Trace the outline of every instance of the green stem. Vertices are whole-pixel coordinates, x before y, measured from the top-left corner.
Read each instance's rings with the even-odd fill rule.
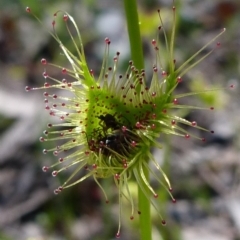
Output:
[[[136,0],[124,0],[124,3],[126,18],[128,30],[129,39],[130,43],[131,55],[135,67],[140,70],[144,68],[144,62],[142,44],[139,26],[139,22],[137,9],[137,5]]]
[[[124,4],[127,24],[130,44],[131,53],[131,57],[134,63],[134,65],[138,70],[144,69],[144,62],[142,44],[139,26],[139,23],[136,0],[124,0]],[[139,210],[141,211],[140,218],[140,240],[151,240],[152,238],[151,224],[150,203],[138,185],[138,198]],[[144,169],[144,174],[145,172],[146,179],[149,179],[149,171],[146,169]],[[140,88],[135,90],[140,91]]]

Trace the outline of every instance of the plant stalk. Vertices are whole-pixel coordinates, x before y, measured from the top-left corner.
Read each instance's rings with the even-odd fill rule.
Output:
[[[139,24],[138,13],[137,8],[137,4],[136,0],[124,0],[124,5],[127,25],[130,45],[131,53],[131,57],[133,61],[135,67],[139,70],[144,69],[144,63],[142,43],[141,38]],[[138,185],[138,206],[141,213],[139,216],[140,220],[140,240],[151,240],[152,238],[151,216],[150,211],[150,202],[145,195]],[[145,167],[144,172],[146,179],[149,179],[149,172]],[[141,91],[138,87],[135,91]]]

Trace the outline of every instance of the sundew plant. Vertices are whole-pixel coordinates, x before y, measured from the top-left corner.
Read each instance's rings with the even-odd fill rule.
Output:
[[[45,81],[42,87],[26,87],[26,91],[44,89],[44,96],[45,108],[51,116],[61,119],[58,124],[48,124],[48,129],[44,131],[44,136],[40,137],[40,141],[54,141],[62,143],[51,149],[43,149],[44,154],[51,152],[58,157],[58,161],[52,165],[43,167],[43,171],[51,170],[54,177],[69,168],[73,169],[72,173],[66,181],[53,192],[57,194],[70,187],[83,181],[88,178],[93,178],[100,188],[107,203],[108,197],[99,180],[105,178],[112,178],[118,190],[119,206],[119,226],[115,237],[120,238],[122,204],[123,198],[130,202],[131,210],[130,218],[133,219],[137,213],[140,219],[140,235],[142,240],[151,239],[151,227],[150,204],[154,207],[160,217],[162,225],[166,224],[154,200],[158,197],[156,190],[151,186],[149,175],[156,179],[168,192],[174,203],[175,200],[171,193],[172,189],[169,179],[151,152],[153,148],[163,148],[157,140],[161,134],[176,135],[184,139],[195,138],[201,141],[206,140],[188,132],[182,125],[186,125],[203,131],[212,132],[198,125],[196,121],[191,122],[176,114],[178,109],[187,109],[212,110],[213,107],[205,107],[180,104],[182,98],[206,93],[214,89],[197,92],[189,92],[182,94],[176,94],[175,90],[182,81],[187,72],[208,56],[220,45],[216,40],[226,29],[221,30],[219,34],[184,62],[178,63],[174,56],[174,47],[177,10],[173,3],[172,12],[172,27],[169,35],[165,29],[160,10],[155,13],[159,15],[159,24],[157,38],[149,41],[155,53],[155,57],[150,76],[146,76],[143,63],[142,48],[136,2],[132,0],[125,0],[124,3],[132,57],[125,72],[119,74],[118,67],[120,52],[116,52],[116,56],[109,60],[109,49],[112,41],[105,37],[105,50],[99,76],[95,76],[94,71],[89,68],[85,55],[81,34],[73,17],[66,12],[58,11],[54,15],[52,36],[59,45],[61,52],[72,67],[66,68],[50,62],[44,58],[40,61],[44,67],[43,77]],[[75,49],[74,53],[69,51],[59,37],[55,29],[56,21],[64,21],[70,38]],[[134,202],[128,182],[135,181],[138,187],[138,203]],[[57,79],[48,74],[48,66],[56,67],[63,75],[62,79]],[[166,58],[162,58],[161,50],[163,47],[167,53]],[[52,94],[47,90],[56,88],[56,93]],[[207,48],[215,44],[208,52],[203,55]],[[162,45],[159,38],[163,38],[166,44]],[[80,170],[85,173],[83,177],[79,177]],[[155,170],[149,167],[150,163],[155,166]],[[26,11],[31,14],[31,9],[27,7]],[[150,83],[146,83],[150,77]]]

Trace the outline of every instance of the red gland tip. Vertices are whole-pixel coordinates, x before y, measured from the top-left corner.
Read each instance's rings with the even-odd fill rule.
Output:
[[[152,92],[152,97],[155,97],[156,96],[156,92]]]
[[[154,112],[152,115],[152,119],[156,119],[156,114]]]
[[[180,83],[182,82],[182,79],[179,75],[177,78],[177,82]]]
[[[107,36],[105,39],[105,43],[109,45],[111,42],[109,38]]]
[[[44,84],[45,89],[46,88],[50,87],[50,84],[46,82]]]
[[[187,133],[185,136],[186,139],[189,139],[190,137],[189,133],[188,135]]]
[[[43,74],[42,74],[45,79],[48,77],[47,71],[46,73],[44,70]]]
[[[47,154],[48,150],[47,149],[43,149],[43,154]]]
[[[26,7],[26,12],[28,13],[32,12],[31,11],[30,7]]]
[[[154,125],[153,123],[151,126],[151,129],[155,129],[156,127],[155,123]]]
[[[42,137],[40,137],[39,140],[40,142],[44,142],[46,140]]]
[[[42,58],[41,61],[42,64],[45,65],[47,64],[47,60],[44,58]]]
[[[173,101],[173,104],[176,104],[174,105],[178,104],[178,99],[175,98]]]
[[[134,218],[134,216],[130,216],[130,220],[133,220]]]
[[[67,69],[66,68],[62,68],[62,74],[66,74],[67,73]]]
[[[127,163],[123,163],[123,168],[127,168],[128,166],[128,164]]]
[[[58,173],[58,171],[53,171],[52,174],[53,177],[56,177]]]
[[[158,194],[155,193],[154,196],[154,198],[158,198]]]
[[[135,128],[140,128],[141,127],[141,123],[140,122],[136,122],[135,126],[137,127]]]
[[[26,92],[30,91],[32,88],[28,86],[26,86],[25,89]]]
[[[191,124],[193,125],[191,126],[195,126],[193,127],[197,126],[197,122],[195,121],[194,120]]]
[[[166,225],[166,221],[165,220],[161,220],[163,221],[161,222],[164,227]]]
[[[116,238],[120,238],[120,232],[117,232],[115,236]]]
[[[172,202],[175,203],[177,202],[176,199],[172,199]]]
[[[167,76],[167,72],[163,70],[162,72],[162,76]]]
[[[57,156],[59,152],[57,151],[53,151],[53,155],[56,156]]]
[[[122,126],[122,131],[125,132],[126,132],[127,128],[126,126]]]
[[[49,168],[50,167],[44,166],[43,165],[42,170],[43,172],[47,172]]]
[[[161,111],[165,114],[168,112],[166,111],[168,110],[164,109]]]
[[[120,175],[118,174],[116,174],[114,175],[115,179],[120,179]]]
[[[132,147],[136,147],[137,143],[134,141],[132,141],[131,144]]]
[[[53,14],[54,17],[58,16],[57,15],[60,11],[61,10],[59,10]]]
[[[55,189],[54,192],[55,195],[59,194],[60,191],[57,189]]]
[[[67,14],[64,14],[63,19],[65,22],[67,21],[69,17],[68,16]]]
[[[156,40],[154,38],[151,42],[153,46],[156,46]]]
[[[43,134],[47,136],[48,135],[48,131],[44,130],[43,133]]]

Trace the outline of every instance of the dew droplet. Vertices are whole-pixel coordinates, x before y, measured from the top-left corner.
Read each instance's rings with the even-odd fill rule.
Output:
[[[45,89],[46,88],[50,87],[50,84],[46,82],[44,84]]]
[[[173,104],[176,104],[174,105],[178,104],[178,99],[175,98],[173,101]]]
[[[179,75],[177,78],[177,82],[180,83],[182,82],[182,79]]]
[[[118,232],[115,236],[116,238],[120,238],[120,233]]]
[[[137,143],[134,141],[132,141],[131,144],[132,147],[136,147]]]
[[[66,74],[67,73],[67,69],[66,68],[62,68],[62,74]]]
[[[43,165],[42,170],[43,172],[47,172],[49,168],[50,167],[44,166]]]
[[[135,126],[137,127],[135,128],[140,128],[141,126],[140,122],[136,122]]]
[[[25,87],[25,91],[27,91],[27,92],[31,90],[31,87],[27,86]]]
[[[58,171],[53,171],[52,174],[53,177],[56,177],[58,173]]]
[[[40,137],[39,140],[40,142],[44,142],[46,140],[42,137]]]
[[[66,22],[68,19],[69,18],[67,14],[64,14],[63,16],[63,20]]]
[[[47,154],[48,150],[47,149],[43,149],[43,154]]]
[[[191,124],[193,125],[191,126],[195,126],[193,127],[197,126],[197,122],[195,121],[194,120]]]
[[[186,139],[189,139],[190,137],[189,133],[188,135],[187,133],[185,136]]]
[[[47,60],[43,58],[42,57],[41,62],[44,66],[45,65],[47,64]]]
[[[116,174],[114,175],[115,179],[120,179],[120,175],[118,174]]]
[[[54,192],[55,195],[59,194],[59,190],[57,189],[55,189]]]
[[[151,42],[154,47],[156,46],[156,40],[154,38]]]
[[[31,11],[30,7],[26,7],[26,12],[28,13],[32,12]]]
[[[45,79],[48,77],[47,71],[46,73],[44,70],[43,74],[42,74]]]

